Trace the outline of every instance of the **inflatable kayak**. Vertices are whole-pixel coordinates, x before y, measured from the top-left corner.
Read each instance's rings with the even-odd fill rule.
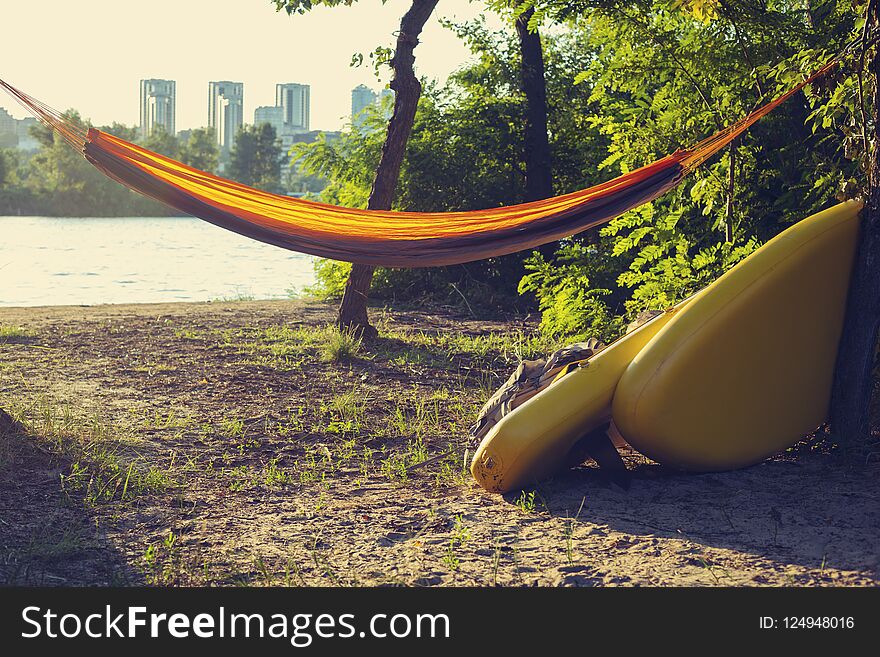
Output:
[[[471,463],[471,472],[482,487],[493,492],[506,492],[531,485],[563,468],[574,445],[584,434],[608,422],[611,417],[611,404],[618,380],[634,356],[696,296],[682,302],[617,340],[573,370],[559,377],[549,386],[504,417],[482,440]]]
[[[619,381],[613,400],[613,418],[624,438],[637,450],[661,463],[697,471],[730,469],[753,464],[796,442],[826,421],[837,350],[842,329],[848,289],[858,239],[860,202],[846,202],[810,217],[785,230],[711,284],[683,311],[667,323],[631,361]]]
[[[704,289],[614,343],[507,415],[485,436],[471,462],[471,472],[480,485],[492,492],[505,492],[532,485],[566,467],[570,453],[579,439],[612,419],[628,444],[658,462],[692,470],[722,470],[750,465],[790,445],[819,426],[827,417],[832,377],[858,235],[860,202],[846,202],[802,221],[775,237]]]

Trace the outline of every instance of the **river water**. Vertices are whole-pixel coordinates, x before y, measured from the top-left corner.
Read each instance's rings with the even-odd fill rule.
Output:
[[[267,299],[285,298],[314,282],[313,257],[257,242],[191,217],[151,218],[84,218],[0,217],[0,306],[68,305],[200,301],[244,298]]]

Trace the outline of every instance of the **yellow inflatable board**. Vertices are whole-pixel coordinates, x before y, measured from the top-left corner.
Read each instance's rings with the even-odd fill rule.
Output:
[[[504,417],[483,439],[471,463],[471,472],[479,484],[489,491],[501,493],[531,485],[563,468],[574,444],[587,432],[610,420],[612,398],[619,378],[631,360],[659,330],[696,297],[691,297],[611,344],[589,360],[586,366],[580,367],[556,380],[551,385]]]
[[[636,449],[658,462],[696,471],[731,469],[753,464],[790,445],[819,426],[826,419],[836,356],[859,229],[859,202],[845,202],[790,227],[718,279],[652,338],[648,345],[634,357],[619,381],[613,402],[613,419],[624,437]]]

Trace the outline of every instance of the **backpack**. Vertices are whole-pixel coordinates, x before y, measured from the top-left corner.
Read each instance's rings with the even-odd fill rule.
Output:
[[[570,366],[587,360],[606,346],[594,338],[567,346],[552,353],[547,359],[529,360],[521,361],[516,370],[483,406],[478,415],[478,420],[468,429],[474,445],[478,444],[494,425],[513,410],[547,387]]]
[[[529,360],[522,361],[515,371],[484,405],[480,411],[477,420],[469,429],[473,446],[477,445],[495,424],[517,407],[546,388],[557,378],[571,371],[576,364],[586,362],[606,346],[595,338],[590,338],[586,341],[569,345],[553,352],[547,359]],[[663,312],[656,310],[642,311],[627,327],[626,334],[631,332]]]

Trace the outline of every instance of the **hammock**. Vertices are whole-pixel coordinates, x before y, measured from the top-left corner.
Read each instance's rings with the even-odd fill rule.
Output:
[[[500,256],[563,239],[610,220],[642,204],[654,200],[676,186],[694,168],[727,145],[772,110],[833,67],[842,59],[840,54],[791,90],[689,149],[683,149],[636,170],[590,188],[544,200],[477,211],[453,212],[402,212],[346,208],[264,192],[190,167],[92,127],[86,131],[49,107],[1,80],[0,85],[41,121],[52,127],[103,173],[127,187],[178,210],[237,233],[280,247],[327,258],[365,264],[401,267],[442,266]]]

